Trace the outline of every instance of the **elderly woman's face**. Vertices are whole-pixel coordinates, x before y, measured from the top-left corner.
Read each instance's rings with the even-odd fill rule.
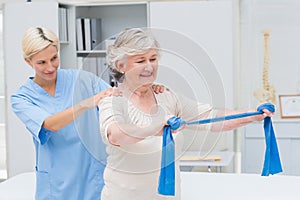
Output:
[[[124,64],[119,70],[125,72],[125,76],[126,82],[138,88],[142,86],[148,86],[150,87],[155,80],[157,76],[158,64],[158,55],[156,50],[155,49],[151,49],[144,54],[140,54],[132,56],[128,56],[125,63]]]

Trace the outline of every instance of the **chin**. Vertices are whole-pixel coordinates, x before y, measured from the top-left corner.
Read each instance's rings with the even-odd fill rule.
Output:
[[[140,85],[146,86],[150,86],[155,82],[153,81],[145,81]]]
[[[148,83],[150,82],[146,83],[142,83],[139,85],[142,85],[138,88],[145,88],[146,89],[152,87],[153,83]]]

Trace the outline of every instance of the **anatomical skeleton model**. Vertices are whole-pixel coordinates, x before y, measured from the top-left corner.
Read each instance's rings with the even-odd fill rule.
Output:
[[[254,95],[258,100],[260,102],[270,102],[274,104],[276,103],[275,96],[275,89],[268,81],[268,77],[269,59],[269,32],[266,30],[264,30],[264,60],[263,77],[262,75],[263,83],[263,88],[258,88],[260,89],[255,90]]]

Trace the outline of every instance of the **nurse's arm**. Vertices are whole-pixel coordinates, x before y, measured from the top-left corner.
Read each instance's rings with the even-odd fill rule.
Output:
[[[120,95],[113,92],[115,92],[113,88],[109,88],[109,89],[102,91],[95,95],[82,101],[71,107],[46,118],[43,123],[42,127],[53,132],[55,132],[68,125],[71,123],[88,109],[92,109],[96,107],[102,99],[108,96],[115,95]]]

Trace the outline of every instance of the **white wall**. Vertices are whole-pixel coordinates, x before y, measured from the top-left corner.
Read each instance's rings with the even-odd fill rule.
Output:
[[[276,117],[279,117],[279,108],[278,95],[283,94],[295,94],[299,92],[300,70],[300,11],[300,2],[293,0],[279,0],[271,1],[263,0],[259,1],[249,0],[242,0],[241,3],[241,58],[242,63],[240,67],[241,71],[240,93],[243,107],[254,107],[259,102],[253,97],[253,92],[258,88],[262,88],[262,79],[264,52],[264,42],[262,30],[268,29],[270,33],[269,40],[269,50],[270,54],[269,71],[269,82],[275,87],[278,112]]]
[[[215,107],[220,108],[233,108],[233,38],[232,5],[231,1],[224,1],[220,2],[210,1],[204,1],[198,2],[194,1],[187,3],[183,1],[177,2],[150,2],[150,25],[162,48],[162,57],[160,61],[159,72],[157,81],[169,87],[177,92],[200,102],[209,103]],[[214,133],[202,131],[184,130],[185,142],[185,150],[199,151],[203,153],[221,150],[233,150],[233,131],[222,133]]]

